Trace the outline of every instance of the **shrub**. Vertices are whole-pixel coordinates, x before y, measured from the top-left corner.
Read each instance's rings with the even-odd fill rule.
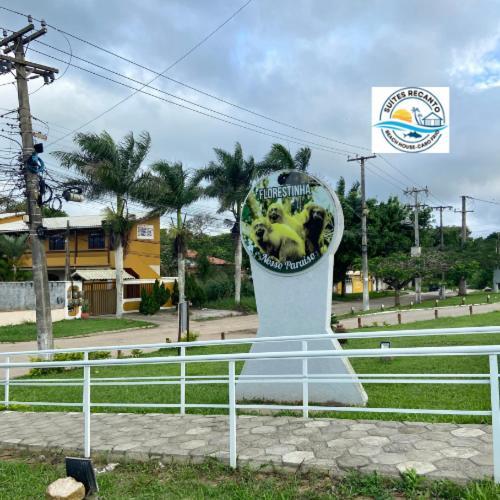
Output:
[[[59,353],[53,355],[52,361],[79,361],[84,359],[84,354],[81,352],[71,352],[69,353]],[[59,367],[53,367],[51,368],[33,368],[29,371],[29,375],[34,376],[39,376],[51,373],[61,373],[67,370],[76,369],[77,367],[73,368]],[[107,359],[111,357],[111,353],[107,351],[98,351],[94,352],[89,352],[89,360],[102,359]],[[35,362],[42,362],[46,360],[39,357],[30,358],[30,361]]]
[[[200,307],[206,302],[207,298],[205,291],[199,284],[194,275],[187,274],[186,279],[186,284],[185,291],[186,299],[190,301],[195,306]]]
[[[148,293],[144,287],[141,291],[141,301],[139,307],[139,312],[144,315],[152,315],[159,311],[160,307],[154,297],[154,292]]]
[[[189,334],[182,335],[180,338],[180,342],[191,342],[196,341],[199,337],[199,332],[195,331],[189,331]]]
[[[171,295],[169,290],[165,287],[164,283],[160,283],[157,279],[153,286],[153,290],[152,294],[154,299],[160,307],[164,306],[169,300]]]
[[[203,287],[206,297],[208,301],[215,301],[221,299],[232,297],[234,294],[234,284],[232,278],[224,274],[220,274],[220,275],[209,280],[205,283]]]
[[[173,290],[171,295],[172,301],[172,305],[177,306],[179,302],[179,291],[178,284],[177,280],[174,281]]]

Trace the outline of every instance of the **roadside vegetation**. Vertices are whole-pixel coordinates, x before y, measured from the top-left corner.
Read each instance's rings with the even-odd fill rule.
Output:
[[[367,498],[380,499],[402,499],[495,500],[500,494],[500,487],[488,480],[472,482],[460,485],[446,480],[427,480],[410,471],[399,477],[385,477],[376,473],[366,474],[352,472],[343,477],[330,478],[327,473],[313,472],[294,473],[279,471],[261,471],[243,467],[235,471],[213,459],[200,464],[161,463],[157,462],[120,464],[113,471],[98,475],[99,498],[107,500],[129,498],[161,499],[166,498],[200,499],[216,498],[242,500],[258,498],[263,499],[321,499],[344,500]],[[48,484],[58,478],[64,476],[63,457],[54,456],[41,462],[33,458],[27,459],[16,457],[0,462],[0,498],[30,499],[43,497]]]
[[[53,323],[53,333],[55,338],[82,336],[96,333],[100,333],[125,329],[131,329],[156,326],[156,324],[150,322],[138,320],[122,318],[118,319],[114,318],[91,318],[86,320],[74,319],[76,320],[64,320]],[[35,323],[28,322],[17,325],[9,325],[0,327],[0,343],[15,342],[35,341],[37,336]]]
[[[383,311],[392,311],[441,307],[465,305],[473,305],[500,302],[500,293],[486,292],[473,292],[463,296],[458,296],[448,297],[442,300],[430,299],[423,300],[420,304],[411,304],[401,305],[397,307],[390,305],[392,301],[388,301],[389,307],[384,307]],[[361,311],[362,304],[360,303],[353,313],[347,313],[337,316],[338,320],[360,315],[374,314],[383,310],[379,305],[376,306],[372,305],[370,311]],[[380,298],[370,293],[370,298]],[[382,323],[383,321],[383,316],[379,316]],[[345,296],[350,298],[350,295]]]
[[[490,406],[489,385],[474,385],[374,384],[365,384],[369,399],[368,407],[489,410]],[[354,358],[350,361],[358,374],[373,373],[488,373],[488,360],[486,356],[473,356],[433,357],[398,357],[390,361],[378,359]],[[179,386],[174,385],[96,386],[92,388],[92,401],[96,403],[178,403],[180,398]],[[25,387],[11,385],[10,392],[12,401],[82,402],[82,387]],[[392,347],[464,345],[490,345],[500,343],[500,334],[440,336],[431,337],[390,339]],[[310,412],[314,415],[341,418],[353,418],[467,423],[480,422],[489,422],[489,417],[476,416],[412,415],[381,413]],[[145,365],[102,367],[92,368],[92,377],[151,377],[179,375],[179,366],[174,364],[151,364]],[[500,312],[495,312],[471,317],[446,318],[387,328],[393,330],[404,328],[436,328],[491,325],[500,324]],[[227,387],[223,384],[187,385],[186,398],[188,403],[226,403],[228,399]],[[187,366],[187,375],[227,375],[227,363],[223,362],[194,363]],[[219,347],[195,347],[188,349],[189,354],[226,353],[247,352],[249,345]],[[351,339],[343,346],[347,349],[377,348],[383,339]],[[101,412],[122,411],[141,413],[151,411],[174,412],[178,410],[162,409],[128,408],[124,406],[111,408],[101,407],[96,410]],[[61,378],[82,379],[82,369],[74,369],[61,374],[50,372],[36,378]],[[139,352],[131,353],[135,356],[175,356],[175,349],[164,349],[153,353],[143,354]],[[49,407],[26,407],[13,405],[13,409],[55,411],[63,408]],[[199,408],[188,411],[202,414],[224,413],[220,409]],[[243,363],[237,362],[237,371],[241,371]],[[280,414],[294,414],[284,411]]]

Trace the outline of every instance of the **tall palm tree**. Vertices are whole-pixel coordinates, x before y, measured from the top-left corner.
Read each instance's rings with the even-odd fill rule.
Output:
[[[263,166],[268,170],[278,170],[283,169],[305,171],[308,169],[311,156],[311,150],[307,147],[300,148],[293,157],[289,150],[281,144],[276,143],[272,145],[271,149],[264,159],[261,164]]]
[[[19,236],[0,235],[0,256],[3,256],[9,269],[12,270],[13,281],[16,281],[17,277],[17,271],[19,263],[27,248],[28,242],[28,235],[27,234]]]
[[[59,151],[52,153],[58,158],[62,165],[75,171],[80,176],[73,182],[78,182],[84,189],[85,195],[91,199],[96,199],[106,195],[111,195],[115,200],[115,206],[106,209],[104,226],[112,236],[112,241],[115,253],[116,286],[117,294],[116,316],[120,318],[123,314],[123,256],[127,246],[127,237],[133,224],[133,220],[128,211],[128,200],[133,197],[137,189],[146,182],[147,176],[141,170],[141,165],[149,151],[151,142],[149,133],[143,131],[136,139],[132,132],[128,133],[121,142],[116,143],[108,132],[104,131],[100,134],[90,133],[77,133],[73,139],[79,150],[72,152]]]
[[[242,205],[250,187],[253,179],[259,175],[261,169],[255,162],[253,157],[244,158],[241,145],[237,141],[233,154],[219,148],[213,148],[217,159],[206,167],[197,171],[197,179],[208,181],[208,185],[204,190],[205,195],[219,200],[219,212],[229,211],[233,214],[234,222],[231,232],[235,240],[235,251],[234,258],[235,272],[234,276],[235,292],[235,302],[239,305],[241,298],[241,274],[242,250],[239,225]]]
[[[176,247],[178,274],[179,304],[185,301],[185,267],[186,233],[183,222],[182,211],[198,199],[203,194],[200,185],[200,180],[184,169],[181,162],[170,163],[161,159],[151,165],[151,171],[144,184],[144,190],[140,185],[136,198],[151,209],[153,213],[160,215],[171,212],[175,212],[176,218]]]

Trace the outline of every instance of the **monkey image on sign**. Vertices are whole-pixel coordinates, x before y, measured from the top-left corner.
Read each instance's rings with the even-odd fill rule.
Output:
[[[277,176],[272,174],[255,185],[244,203],[241,222],[243,242],[248,252],[268,269],[285,273],[291,273],[306,269],[317,262],[327,252],[333,239],[334,229],[333,203],[328,193],[319,181],[302,172],[284,171]],[[276,186],[269,187],[273,180]]]
[[[252,225],[252,229],[253,233],[252,238],[261,251],[280,261],[295,260],[302,258],[305,254],[305,247],[303,239],[299,237],[295,231],[285,224],[277,223],[270,223],[266,218],[259,218]]]

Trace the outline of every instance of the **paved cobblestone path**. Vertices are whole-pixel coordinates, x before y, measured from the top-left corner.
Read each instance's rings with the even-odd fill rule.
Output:
[[[492,444],[491,425],[463,425],[364,420],[326,419],[305,419],[294,417],[238,416],[237,429],[237,450],[239,463],[259,466],[271,463],[290,468],[302,467],[327,469],[336,475],[352,468],[367,472],[375,470],[384,474],[394,475],[411,468],[430,477],[459,480],[478,479],[492,475]],[[130,460],[173,459],[200,461],[209,455],[228,462],[228,416],[150,414],[94,413],[91,424],[91,442],[92,452]],[[35,450],[78,452],[82,450],[83,422],[82,413],[30,412],[0,411],[0,448],[20,447]]]

